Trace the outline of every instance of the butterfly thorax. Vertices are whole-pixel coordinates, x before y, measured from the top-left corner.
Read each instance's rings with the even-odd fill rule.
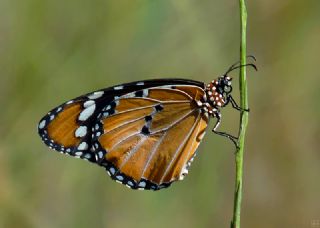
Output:
[[[220,110],[219,109],[225,105],[227,101],[227,96],[231,91],[232,90],[231,83],[231,78],[227,76],[222,76],[212,81],[206,85],[205,89],[205,93],[203,98],[203,102],[198,102],[198,107],[199,105],[202,109],[202,110],[214,116],[216,114],[220,112]]]

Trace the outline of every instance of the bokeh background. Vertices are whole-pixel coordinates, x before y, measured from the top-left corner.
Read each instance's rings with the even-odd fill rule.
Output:
[[[37,121],[49,110],[67,100],[94,90],[129,81],[165,77],[180,77],[199,80],[207,82],[222,74],[231,64],[239,59],[239,26],[238,1],[208,0],[199,1],[135,0],[116,1],[104,0],[54,0],[0,0],[0,227],[169,227],[229,227],[233,205],[234,177],[234,148],[231,142],[214,134],[208,133],[199,149],[197,157],[186,180],[174,184],[168,189],[156,192],[131,190],[112,181],[103,169],[84,161],[59,154],[47,148],[37,135]],[[258,73],[248,68],[250,114],[245,154],[244,187],[242,218],[242,227],[320,227],[320,176],[320,107],[319,103],[320,91],[320,2],[316,0],[301,1],[283,0],[248,1],[248,53],[257,56]],[[238,130],[239,114],[230,107],[223,110],[223,122],[221,129],[234,133]],[[234,96],[238,99],[238,85],[235,79]],[[233,76],[237,79],[238,73],[233,71]]]

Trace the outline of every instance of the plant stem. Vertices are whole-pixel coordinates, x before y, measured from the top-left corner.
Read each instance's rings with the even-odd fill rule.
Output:
[[[235,157],[236,167],[235,194],[234,192],[234,207],[233,218],[231,224],[231,228],[240,228],[240,222],[241,204],[242,198],[243,176],[243,161],[245,138],[246,130],[248,123],[248,112],[242,111],[240,114],[240,124],[238,144],[239,146],[237,149]],[[240,30],[241,28],[240,35],[241,39],[240,40],[240,59],[241,65],[246,65],[246,36],[247,16],[247,12],[245,2],[245,0],[239,0],[240,12]],[[248,109],[247,85],[246,78],[246,67],[241,67],[240,70],[239,86],[240,94],[240,105],[241,109]]]

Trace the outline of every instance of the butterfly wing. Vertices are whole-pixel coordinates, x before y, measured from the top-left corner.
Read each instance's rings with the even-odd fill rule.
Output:
[[[208,119],[196,105],[196,101],[201,99],[204,93],[204,86],[202,82],[180,79],[159,79],[128,83],[108,88],[84,95],[69,101],[52,110],[39,121],[38,131],[45,144],[57,151],[94,162],[105,167],[113,179],[135,189],[151,189],[155,190],[169,186],[172,182],[184,177],[207,126]]]
[[[208,118],[197,105],[197,101],[203,98],[204,92],[203,88],[198,85],[189,85],[185,83],[185,85],[176,84],[147,88],[123,95],[102,109],[102,112],[98,114],[98,121],[92,129],[94,135],[93,138],[94,147],[98,163],[106,167],[109,175],[116,181],[135,189],[150,189],[157,190],[168,186],[173,182],[183,178],[187,173],[188,168],[195,155],[196,150],[204,134],[208,123]]]

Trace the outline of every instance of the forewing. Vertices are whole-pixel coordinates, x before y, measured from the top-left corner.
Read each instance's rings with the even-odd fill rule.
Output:
[[[157,79],[155,80],[150,80],[134,82],[115,86],[90,93],[71,100],[53,109],[41,119],[38,125],[38,132],[45,144],[54,150],[91,161],[96,162],[97,155],[92,147],[92,130],[96,124],[98,114],[101,113],[103,108],[110,107],[111,111],[115,104],[114,100],[116,100],[125,94],[133,93],[152,87],[167,85],[176,85],[185,84],[195,86],[203,87],[203,83],[191,80],[177,79]]]

